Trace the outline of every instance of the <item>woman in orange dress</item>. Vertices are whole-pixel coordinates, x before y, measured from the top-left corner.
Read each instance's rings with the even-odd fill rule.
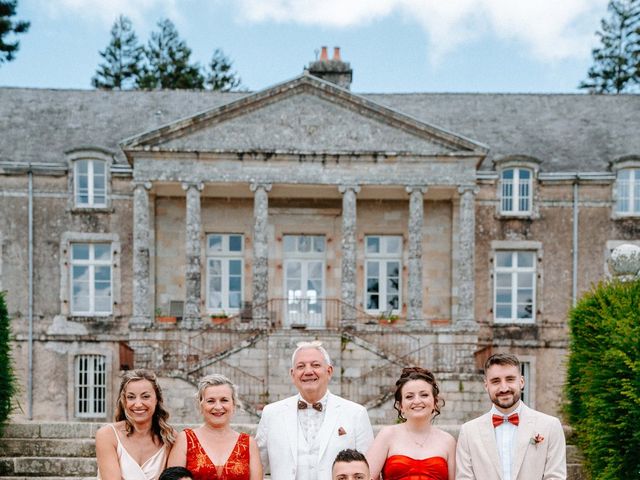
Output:
[[[168,467],[177,466],[186,467],[193,475],[194,480],[262,480],[262,468],[258,449],[255,440],[247,434],[234,431],[230,426],[231,420],[239,403],[235,386],[224,375],[214,374],[202,378],[199,383],[197,397],[201,413],[204,419],[203,425],[194,429],[186,429],[179,434],[175,444],[171,451],[168,462]]]
[[[448,433],[432,425],[433,418],[440,414],[440,408],[445,403],[438,397],[439,389],[432,372],[418,367],[405,368],[396,384],[394,408],[398,411],[399,424],[382,428],[368,451],[366,456],[370,464],[372,479],[377,480],[381,477],[385,480],[455,480],[455,439]]]

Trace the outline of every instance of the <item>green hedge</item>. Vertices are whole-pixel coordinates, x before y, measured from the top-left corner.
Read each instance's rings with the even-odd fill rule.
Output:
[[[640,281],[621,282],[617,281],[600,284],[582,298],[570,315],[571,342],[568,370],[567,397],[569,401],[567,409],[569,420],[577,435],[577,441],[585,456],[586,466],[593,480],[640,479]]]
[[[0,292],[0,433],[12,410],[13,405],[12,400],[16,388],[16,384],[12,364],[11,354],[10,321],[6,304],[4,292]]]

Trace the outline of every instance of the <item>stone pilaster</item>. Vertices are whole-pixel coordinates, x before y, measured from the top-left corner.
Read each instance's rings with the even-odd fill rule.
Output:
[[[149,197],[149,191],[152,185],[148,182],[134,184],[133,213],[133,315],[130,321],[130,328],[141,328],[152,324],[153,320],[151,312],[150,283],[150,266]]]
[[[356,195],[360,192],[360,187],[355,185],[341,185],[338,190],[343,194],[342,205],[342,227],[341,250],[342,259],[341,268],[341,297],[343,304],[342,312],[340,321],[342,327],[351,327],[355,325],[356,321],[356,211],[357,205]]]
[[[458,306],[457,317],[455,321],[456,326],[473,328],[477,326],[475,319],[474,304],[475,284],[475,197],[478,188],[474,185],[464,185],[459,187],[460,198],[459,213],[459,233],[456,271]]]
[[[272,184],[255,182],[250,185],[250,189],[254,192],[254,220],[253,243],[253,276],[252,289],[253,293],[252,304],[252,312],[253,320],[264,325],[268,325],[269,320],[268,301],[268,281],[269,277],[268,266],[268,192],[272,189]]]
[[[417,328],[424,327],[423,308],[423,290],[422,247],[424,216],[424,198],[427,188],[423,186],[407,186],[406,191],[410,194],[409,207],[408,240],[408,276],[407,297],[408,301],[407,324],[408,328]]]
[[[197,328],[202,325],[201,310],[201,200],[202,183],[185,183],[181,186],[186,192],[186,203],[185,268],[185,292],[184,315],[182,324],[184,328]]]

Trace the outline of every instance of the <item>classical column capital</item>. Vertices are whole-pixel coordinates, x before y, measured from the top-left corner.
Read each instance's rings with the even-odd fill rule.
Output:
[[[204,187],[204,183],[200,182],[182,182],[181,186],[184,191],[188,191],[190,188],[194,188],[200,192],[202,191]]]
[[[359,185],[351,184],[346,184],[342,185],[339,185],[338,188],[340,193],[343,194],[350,190],[357,194],[358,193],[360,192],[361,188]]]
[[[252,180],[250,184],[250,190],[255,193],[258,189],[262,189],[266,191],[266,192],[270,192],[272,188],[272,184],[267,182],[263,182]]]
[[[474,195],[474,196],[479,192],[479,188],[477,185],[473,184],[466,184],[462,185],[458,185],[458,192],[461,196],[468,192]]]
[[[133,183],[134,185],[134,189],[138,189],[136,188],[141,187],[148,191],[152,188],[153,185],[152,182],[148,181],[135,181]]]
[[[418,192],[422,194],[425,194],[429,188],[425,185],[406,185],[405,188],[406,193],[411,194],[414,192]]]

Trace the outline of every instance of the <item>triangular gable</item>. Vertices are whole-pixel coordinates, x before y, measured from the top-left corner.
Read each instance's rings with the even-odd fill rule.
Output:
[[[182,152],[221,152],[264,151],[288,153],[359,153],[390,152],[416,155],[467,154],[484,155],[489,150],[484,145],[420,121],[305,73],[294,79],[207,111],[125,140],[121,145],[128,154],[142,150]]]

